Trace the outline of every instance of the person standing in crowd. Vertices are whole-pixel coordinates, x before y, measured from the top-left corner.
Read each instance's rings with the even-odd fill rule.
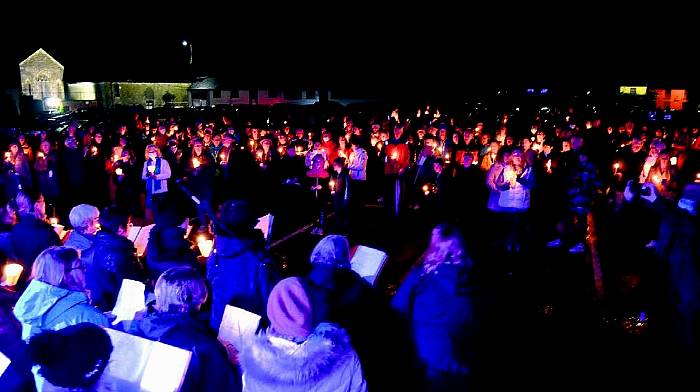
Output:
[[[46,140],[41,142],[39,151],[37,152],[34,164],[36,187],[44,197],[48,206],[52,212],[57,208],[59,195],[58,168],[58,163],[56,154],[51,149],[50,141]]]
[[[456,227],[446,224],[440,224],[433,229],[428,249],[421,258],[419,263],[400,286],[392,301],[393,307],[408,320],[429,391],[447,391],[466,390],[472,360],[471,355],[475,349],[475,315],[469,273],[472,263],[466,253],[463,238]]]
[[[516,149],[511,153],[510,162],[506,164],[501,172],[496,178],[495,183],[500,193],[498,201],[498,205],[503,213],[506,220],[507,235],[506,236],[506,250],[510,252],[520,253],[524,240],[525,229],[527,225],[526,220],[526,214],[529,210],[530,206],[530,191],[534,186],[534,173],[531,166],[525,161],[522,150]]]
[[[16,142],[9,145],[9,156],[6,156],[6,160],[12,165],[12,172],[17,178],[19,182],[17,190],[24,190],[29,191],[32,186],[32,176],[30,168],[29,158]]]
[[[266,314],[270,321],[269,328],[245,342],[240,354],[240,362],[243,375],[243,391],[249,392],[262,391],[336,391],[359,392],[367,391],[367,386],[359,359],[346,332],[335,324],[325,323],[313,326],[313,308],[302,282],[298,277],[281,280],[271,291],[266,308]]]
[[[337,157],[333,163],[333,173],[329,185],[336,223],[336,229],[340,232],[346,232],[349,228],[349,211],[351,192],[350,188],[351,184],[349,172],[345,167],[345,159],[341,157]]]
[[[22,324],[22,336],[25,341],[42,331],[51,330],[57,330],[83,322],[87,322],[106,327],[109,323],[107,317],[99,310],[91,305],[87,294],[86,285],[85,265],[79,256],[77,251],[73,248],[53,246],[43,251],[36,259],[32,268],[32,280],[15,305],[14,314]]]
[[[32,269],[32,265],[34,261],[41,252],[48,247],[61,245],[61,241],[55,231],[49,224],[45,222],[45,204],[41,195],[31,195],[20,191],[15,198],[14,206],[16,207],[16,213],[18,220],[17,224],[13,227],[8,236],[10,249],[5,253],[10,255],[24,266],[24,272],[29,273]]]
[[[141,177],[146,183],[146,222],[153,222],[153,210],[158,208],[168,191],[168,180],[171,176],[170,166],[167,160],[163,159],[160,150],[156,145],[152,144],[147,147],[145,153],[145,160],[141,175]]]
[[[207,262],[207,279],[212,290],[212,302],[210,324],[214,330],[218,330],[226,305],[233,305],[260,315],[264,315],[267,298],[273,286],[279,279],[279,275],[270,257],[264,249],[264,243],[262,233],[254,227],[257,221],[248,202],[241,200],[230,200],[221,205],[214,227],[215,235],[214,250]]]
[[[200,229],[205,229],[208,225],[206,217],[211,213],[211,201],[213,196],[214,184],[214,169],[213,161],[209,155],[205,152],[203,142],[199,139],[195,139],[192,143],[192,153],[185,170],[185,174],[187,178],[187,183],[189,191],[197,198],[198,202],[197,212],[199,217]]]
[[[355,135],[350,137],[351,152],[347,164],[354,191],[354,199],[358,204],[364,202],[365,194],[365,187],[367,176],[366,172],[368,156],[364,148],[361,147],[361,140],[359,136]]]
[[[59,175],[61,194],[63,198],[61,202],[62,206],[71,206],[86,201],[83,191],[83,187],[85,182],[85,170],[83,166],[84,151],[78,147],[77,139],[73,136],[70,136],[65,139],[64,146],[58,158],[60,171]]]
[[[162,273],[155,284],[155,312],[130,323],[126,331],[131,334],[178,347],[192,353],[181,391],[186,392],[197,392],[240,391],[242,387],[240,377],[229,361],[225,349],[207,326],[198,316],[201,307],[208,297],[207,285],[203,276],[192,267],[173,267]]]
[[[91,247],[96,234],[99,229],[99,210],[94,206],[86,204],[81,204],[72,208],[69,215],[69,219],[73,230],[66,241],[64,246],[71,247],[82,252]]]
[[[83,258],[87,267],[87,282],[91,295],[92,304],[104,311],[111,311],[114,307],[123,279],[129,279],[141,281],[143,276],[142,269],[136,257],[133,243],[126,237],[129,224],[129,216],[122,210],[117,207],[108,207],[101,212],[99,220],[101,229],[95,236],[92,246],[83,253]]]

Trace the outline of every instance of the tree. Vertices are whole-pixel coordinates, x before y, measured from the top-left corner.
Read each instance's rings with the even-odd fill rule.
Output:
[[[168,91],[166,91],[166,92],[162,97],[163,102],[165,106],[170,106],[170,105],[175,99],[176,98],[174,94],[173,94]]]

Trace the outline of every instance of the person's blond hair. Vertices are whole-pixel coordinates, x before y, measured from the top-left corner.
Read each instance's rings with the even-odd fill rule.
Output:
[[[84,287],[68,287],[68,282],[65,277],[73,268],[73,263],[80,258],[78,251],[71,247],[59,246],[52,246],[41,252],[34,262],[32,268],[31,278],[54,286],[67,288],[73,290],[80,291],[84,290]]]
[[[145,160],[147,160],[149,159],[148,155],[149,151],[149,149],[154,149],[156,153],[158,158],[162,157],[162,154],[159,147],[158,146],[154,144],[151,144],[145,147],[144,154]]]
[[[156,309],[161,312],[172,312],[185,313],[198,310],[208,297],[208,291],[204,277],[196,270],[190,267],[173,267],[162,273],[158,279],[155,286]]]

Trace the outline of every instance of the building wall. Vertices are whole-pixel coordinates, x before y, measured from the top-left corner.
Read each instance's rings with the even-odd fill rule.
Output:
[[[187,83],[148,83],[126,82],[113,82],[109,83],[103,83],[103,99],[107,105],[111,95],[114,105],[142,105],[147,106],[148,103],[152,103],[154,107],[159,107],[164,106],[163,96],[167,93],[173,94],[175,97],[172,103],[185,105],[188,101],[187,90],[191,84]]]
[[[44,100],[47,98],[59,98],[62,102],[65,98],[63,79],[63,67],[54,59],[42,50],[39,50],[20,63],[20,77],[22,89],[22,95],[31,96],[36,100]]]

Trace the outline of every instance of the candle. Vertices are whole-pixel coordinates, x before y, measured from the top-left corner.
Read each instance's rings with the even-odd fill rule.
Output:
[[[3,269],[3,277],[2,281],[1,286],[8,286],[12,287],[16,285],[23,270],[24,269],[22,265],[14,263],[10,263],[5,265]]]
[[[547,173],[551,173],[551,169],[552,161],[551,159],[548,159],[546,163],[546,165]]]
[[[222,161],[224,161],[226,157],[225,158],[225,154],[223,151],[219,156]]]
[[[115,170],[115,174],[119,176],[122,176],[123,175],[123,171],[122,168],[116,168]]]
[[[670,164],[674,166],[677,165],[677,159],[679,158],[675,157],[671,157],[670,160]]]
[[[198,158],[193,158],[192,161],[192,165],[194,169],[197,169],[200,165],[201,164]]]
[[[42,159],[45,157],[44,153],[42,152],[38,152],[37,154],[37,158]]]
[[[657,184],[660,184],[661,181],[658,175],[653,175],[652,177],[652,181]]]
[[[423,191],[426,196],[430,193],[430,188],[428,184],[425,184],[422,188]]]
[[[391,159],[396,160],[398,159],[398,153],[399,152],[395,151],[391,154]]]
[[[93,157],[95,154],[96,156],[98,151],[97,147],[94,147],[94,145],[91,150]]]
[[[619,162],[615,162],[613,166],[614,172],[616,172],[620,169],[620,165],[621,166]]]
[[[149,164],[147,167],[148,172],[153,173],[155,172],[156,168],[155,164]]]
[[[258,151],[256,155],[257,155],[257,159],[260,160],[262,159],[263,155],[264,154],[260,151]]]
[[[448,161],[449,161],[450,157],[450,153],[446,153],[445,156],[445,160]]]
[[[5,160],[10,161],[11,159],[11,153],[9,152],[7,152],[4,154]]]
[[[254,140],[250,140],[249,144],[251,148],[253,148],[255,144],[255,141]]]
[[[57,225],[58,223],[58,218],[56,217],[51,217],[49,220],[50,224],[53,225]]]
[[[113,157],[113,161],[115,162],[119,160],[120,158],[121,157],[117,154],[116,153]]]
[[[201,255],[205,257],[209,257],[212,251],[213,247],[213,240],[209,239],[207,239],[203,236],[199,236],[197,240],[197,245],[200,251]]]

